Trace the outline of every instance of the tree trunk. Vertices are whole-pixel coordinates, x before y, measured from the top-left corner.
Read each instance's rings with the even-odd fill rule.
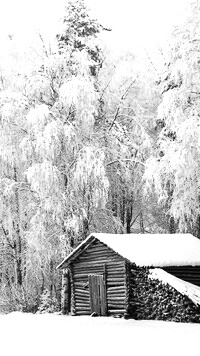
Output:
[[[144,234],[145,230],[144,227],[143,214],[144,213],[140,212],[140,232]]]
[[[70,284],[69,271],[67,270],[63,270],[62,281],[62,289],[61,304],[62,314],[67,315],[65,314],[69,314],[70,310]]]
[[[15,233],[15,246],[16,266],[16,281],[17,285],[22,286],[23,280],[22,261],[22,241],[20,227],[20,213],[19,194],[17,190],[15,192],[15,221],[13,221],[13,226]],[[17,183],[17,170],[15,166],[14,171],[14,179]]]
[[[176,233],[176,231],[175,222],[173,217],[170,217],[169,220],[169,230],[170,234]]]
[[[132,204],[128,203],[126,210],[126,231],[128,234],[131,233],[131,228],[132,212]]]

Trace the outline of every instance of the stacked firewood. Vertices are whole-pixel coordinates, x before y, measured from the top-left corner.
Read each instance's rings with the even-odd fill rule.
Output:
[[[165,284],[158,280],[149,278],[149,272],[148,268],[140,268],[132,265],[129,272],[130,281],[129,286],[129,315],[136,319],[149,319],[164,320],[180,322],[200,322],[200,307],[195,305],[188,297],[183,295],[169,285]]]

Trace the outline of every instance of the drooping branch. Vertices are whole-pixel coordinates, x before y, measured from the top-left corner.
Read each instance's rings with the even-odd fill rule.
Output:
[[[142,162],[137,160],[131,159],[116,159],[112,161],[108,163],[107,162],[107,166],[111,165],[115,163],[126,162],[130,162],[137,163],[143,166],[144,167],[145,167],[145,163]]]
[[[133,85],[136,81],[136,78],[135,80],[131,82],[131,83],[126,90],[125,90],[120,99],[120,103],[117,108],[115,113],[114,116],[112,123],[111,122],[109,129],[108,127],[108,132],[111,131],[112,127],[114,126],[115,122],[117,119],[118,118],[122,103],[124,101]]]

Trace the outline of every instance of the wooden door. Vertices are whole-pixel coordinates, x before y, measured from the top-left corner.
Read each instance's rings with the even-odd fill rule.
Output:
[[[103,276],[104,275],[99,275],[91,274],[88,276],[89,282],[90,299],[91,313],[95,312],[99,315],[107,315],[106,290],[105,283]]]

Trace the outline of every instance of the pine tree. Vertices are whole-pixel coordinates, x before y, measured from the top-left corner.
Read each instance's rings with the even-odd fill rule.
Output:
[[[48,289],[45,289],[42,294],[40,298],[40,302],[39,304],[38,311],[37,312],[41,314],[46,313],[54,313],[59,311],[59,308],[57,299],[50,293]]]
[[[102,56],[98,41],[96,41],[98,34],[103,30],[107,30],[95,20],[90,17],[89,12],[83,0],[78,0],[74,1],[70,1],[66,7],[65,11],[65,15],[63,19],[63,32],[57,35],[60,53],[64,53],[65,51],[69,51],[73,55],[76,51],[80,52],[84,50],[88,55],[91,61],[90,69],[93,76],[96,76],[102,64]]]

